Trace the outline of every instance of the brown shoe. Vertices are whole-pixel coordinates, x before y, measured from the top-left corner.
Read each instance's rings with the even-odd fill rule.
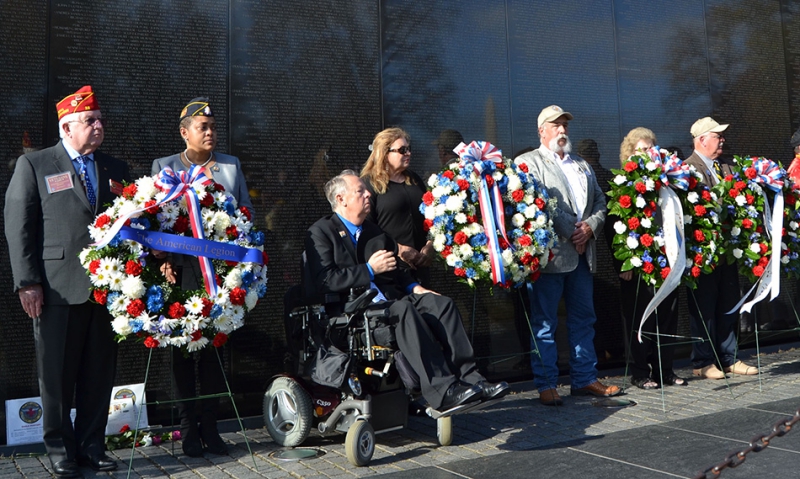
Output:
[[[727,375],[718,369],[715,364],[711,364],[699,369],[693,369],[693,375],[705,379],[724,379]]]
[[[551,388],[540,392],[540,400],[541,404],[549,406],[558,406],[563,405],[563,401],[555,388]]]
[[[741,361],[737,361],[732,365],[724,368],[724,371],[728,373],[732,373],[736,375],[754,375],[758,374],[758,368],[753,366],[749,366]]]
[[[583,396],[590,395],[598,397],[610,397],[615,396],[621,393],[621,389],[618,387],[613,385],[609,386],[604,385],[598,381],[595,381],[587,386],[580,388],[571,388],[570,392],[572,396]]]

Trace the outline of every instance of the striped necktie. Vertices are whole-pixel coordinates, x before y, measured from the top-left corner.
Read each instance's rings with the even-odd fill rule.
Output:
[[[87,197],[93,209],[96,207],[96,195],[87,170],[88,165],[86,164],[92,159],[87,156],[81,155],[74,159],[78,162],[80,168],[79,173],[81,181],[83,184],[87,193]]]
[[[717,177],[718,181],[722,181],[723,178],[719,162],[715,160],[714,159],[713,164],[714,170]]]

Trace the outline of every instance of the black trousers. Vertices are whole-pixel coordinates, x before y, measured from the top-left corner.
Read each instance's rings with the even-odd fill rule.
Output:
[[[740,299],[737,265],[720,264],[712,273],[699,276],[697,289],[687,291],[691,333],[693,337],[705,338],[705,342],[693,342],[692,358],[693,367],[698,369],[717,362],[715,351],[723,368],[731,365],[736,361],[737,341],[736,333],[738,313],[727,314]]]
[[[635,378],[651,378],[660,383],[662,375],[666,378],[673,376],[674,338],[661,336],[657,338],[655,334],[657,328],[660,335],[676,335],[677,331],[678,309],[678,293],[677,289],[664,299],[657,309],[648,318],[642,328],[642,336],[643,342],[639,343],[637,333],[644,311],[654,295],[654,289],[646,284],[638,276],[629,281],[620,279],[620,296],[625,327],[630,331],[630,350],[633,363],[631,367],[631,376]],[[662,347],[659,355],[657,340]],[[649,335],[644,333],[653,333]]]
[[[88,302],[78,305],[44,306],[40,317],[33,320],[38,375],[43,411],[43,439],[49,458],[53,464],[66,459],[74,459],[79,455],[92,455],[102,453],[105,449],[104,441],[111,395],[116,367],[117,345],[111,325],[112,318],[105,307]],[[73,428],[70,416],[74,394],[76,416]]]
[[[420,378],[421,393],[433,408],[440,407],[445,394],[450,385],[459,380],[472,384],[484,379],[477,369],[474,359],[474,352],[464,329],[461,317],[453,300],[444,296],[429,293],[425,294],[412,294],[392,303],[389,308],[393,318],[397,318],[396,333],[398,346]]]
[[[226,390],[221,364],[223,357],[222,351],[219,351],[219,360],[217,356],[217,349],[210,343],[198,352],[190,353],[186,357],[180,348],[171,348],[173,365],[172,370],[176,399],[188,399],[222,392]],[[176,402],[182,428],[195,427],[200,416],[203,422],[216,429],[215,423],[219,404],[219,397],[197,400]]]

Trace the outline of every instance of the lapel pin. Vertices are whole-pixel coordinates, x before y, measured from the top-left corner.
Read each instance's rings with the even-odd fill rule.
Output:
[[[343,238],[348,234],[344,231],[339,231],[340,237],[344,237]]]

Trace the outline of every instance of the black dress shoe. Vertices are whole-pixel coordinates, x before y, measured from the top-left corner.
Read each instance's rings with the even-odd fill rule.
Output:
[[[481,380],[474,385],[481,388],[482,392],[482,399],[484,401],[501,398],[510,392],[508,383],[504,381],[492,384],[485,380]]]
[[[80,471],[78,463],[74,460],[67,459],[58,462],[52,465],[52,469],[54,474],[57,479],[64,479],[83,478],[84,476]]]
[[[205,451],[218,455],[228,455],[228,450],[224,441],[220,436],[215,425],[211,427],[205,427],[201,424],[200,429],[200,436],[205,446]]]
[[[85,456],[78,456],[77,463],[81,466],[87,466],[96,471],[112,471],[117,469],[117,462],[103,453],[93,454]]]
[[[191,427],[187,429],[181,429],[182,449],[185,455],[191,457],[203,457],[203,449],[198,429],[197,427]]]
[[[451,385],[446,392],[439,409],[441,411],[445,411],[464,404],[480,400],[482,395],[482,389],[478,386],[473,386],[463,385],[457,382]]]

